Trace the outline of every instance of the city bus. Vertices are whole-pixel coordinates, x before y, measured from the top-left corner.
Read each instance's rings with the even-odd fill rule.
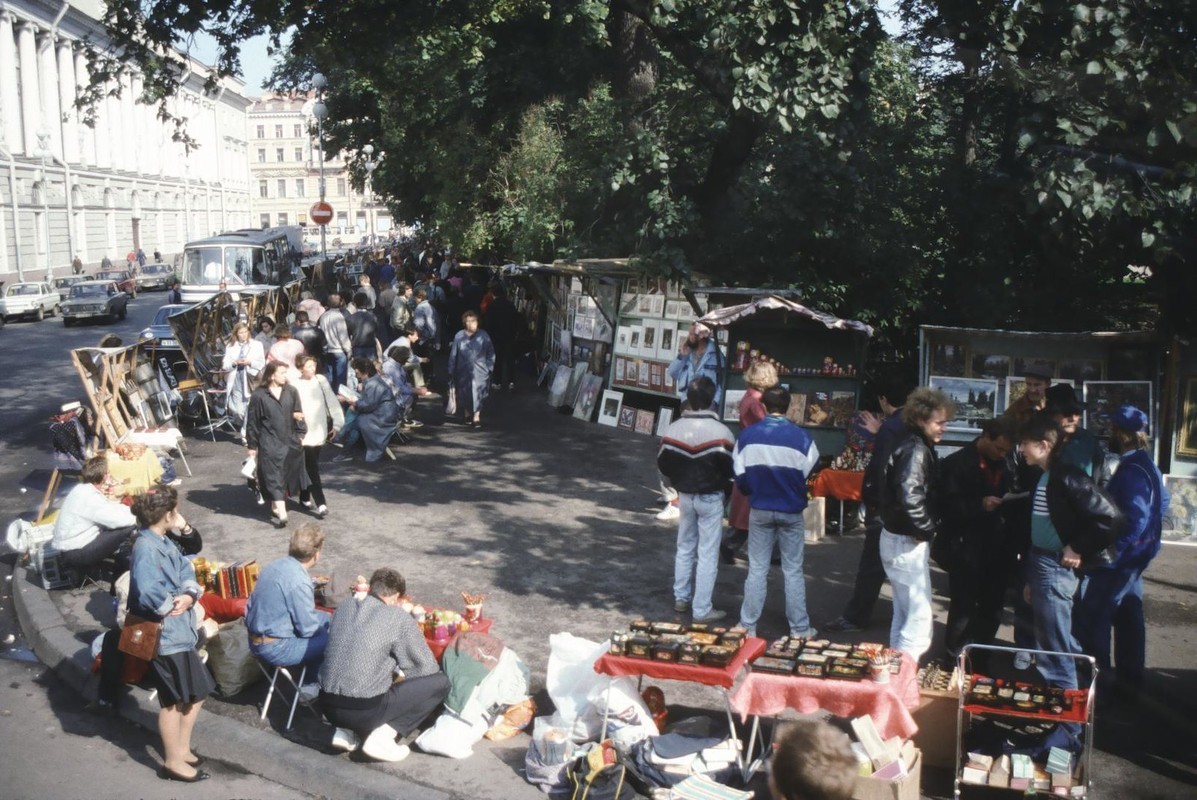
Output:
[[[294,257],[294,237],[290,228],[280,227],[263,229],[242,229],[187,243],[185,247],[179,272],[183,303],[191,304],[204,301],[218,293],[223,287],[231,292],[251,292],[284,285],[295,279],[298,274]]]

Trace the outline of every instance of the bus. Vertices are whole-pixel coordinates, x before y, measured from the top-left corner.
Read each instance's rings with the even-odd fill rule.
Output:
[[[183,303],[192,304],[209,299],[220,291],[222,281],[229,292],[250,292],[285,285],[298,277],[294,256],[293,231],[286,227],[261,229],[242,229],[187,243],[185,247],[179,272]]]

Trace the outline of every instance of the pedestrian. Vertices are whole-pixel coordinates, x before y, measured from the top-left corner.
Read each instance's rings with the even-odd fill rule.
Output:
[[[238,428],[244,429],[246,410],[259,375],[266,363],[265,354],[260,341],[251,338],[248,324],[239,321],[234,327],[232,340],[226,348],[222,360],[222,369],[225,373],[225,383],[226,387],[225,400],[226,413]]]
[[[167,304],[183,304],[180,281],[176,279],[171,282],[170,288],[167,294]]]
[[[349,314],[346,320],[347,330],[351,343],[351,357],[358,358],[378,359],[381,354],[377,334],[378,325],[377,318],[373,311],[368,309],[366,304],[368,299],[364,292],[359,291],[354,295],[353,302],[356,310]]]
[[[275,329],[275,322],[269,315],[260,315],[256,321],[256,332],[254,338],[262,344],[263,352],[267,353],[270,351],[276,340],[274,333]]]
[[[215,688],[212,678],[196,652],[199,643],[195,607],[204,590],[197,582],[193,564],[166,535],[169,529],[187,527],[179,511],[177,491],[172,487],[161,486],[134,498],[132,510],[141,529],[133,549],[128,610],[144,619],[161,622],[158,648],[148,670],[149,683],[156,689],[159,706],[158,727],[163,746],[163,767],[159,774],[162,779],[185,782],[198,782],[208,779],[209,774],[195,767],[202,761],[191,749],[191,736],[202,702]]]
[[[136,251],[136,260],[138,264],[139,269],[143,269],[147,262],[147,258],[144,250],[139,246]]]
[[[1119,464],[1106,488],[1108,494],[1127,519],[1125,530],[1114,543],[1115,557],[1109,562],[1088,570],[1081,583],[1077,631],[1084,652],[1096,658],[1100,685],[1133,694],[1142,688],[1145,669],[1145,632],[1142,574],[1161,549],[1162,521],[1168,510],[1170,499],[1158,468],[1152,459],[1147,429],[1149,421],[1145,412],[1131,405],[1123,405],[1111,417],[1110,449],[1119,455]],[[1111,629],[1113,633],[1114,660],[1111,664]]]
[[[316,358],[318,366],[322,366],[324,351],[324,335],[320,328],[313,324],[308,311],[300,309],[295,313],[295,322],[291,329],[292,337],[301,343],[306,354]]]
[[[455,394],[456,414],[473,428],[481,425],[480,414],[489,392],[491,378],[495,364],[495,349],[492,341],[486,332],[479,329],[479,317],[474,311],[466,311],[462,317],[463,329],[456,334],[450,348],[447,371]]]
[[[1051,386],[1046,393],[1045,408],[1059,426],[1064,437],[1060,447],[1060,458],[1063,462],[1076,466],[1100,484],[1104,483],[1105,451],[1097,437],[1080,424],[1086,405],[1078,400],[1074,387],[1069,384],[1062,383]]]
[[[286,506],[287,494],[298,495],[307,482],[303,467],[303,455],[300,441],[306,429],[300,425],[305,422],[300,397],[294,386],[289,385],[287,370],[282,364],[268,363],[262,370],[259,385],[251,397],[246,420],[247,457],[256,459],[258,488],[264,499],[270,503],[272,516],[271,521],[276,528],[285,528],[288,521]]]
[[[281,364],[288,369],[289,380],[294,381],[299,377],[297,359],[306,352],[302,342],[292,337],[291,329],[284,325],[280,325],[275,331],[276,335],[274,342],[267,352],[267,361]]]
[[[342,296],[333,292],[329,297],[329,307],[318,319],[317,324],[324,335],[325,369],[329,384],[337,390],[346,383],[348,359],[352,349],[352,342],[349,336],[347,324],[347,315],[342,307]]]
[[[309,486],[300,490],[300,502],[322,519],[328,512],[319,465],[323,445],[344,425],[344,412],[325,376],[319,373],[318,359],[311,355],[303,355],[297,360],[300,374],[295,386],[300,398],[306,429],[301,442],[305,468]]]
[[[81,275],[83,272],[83,262],[80,256],[76,255],[72,261],[72,270],[74,275]]]
[[[514,389],[514,350],[517,328],[518,313],[514,305],[508,297],[505,288],[500,284],[496,283],[493,289],[493,298],[484,311],[486,330],[492,340],[495,351],[495,382],[496,388]]]
[[[163,258],[160,250],[155,249],[153,253],[155,263],[162,263]]]
[[[102,257],[101,264],[101,270],[110,270],[113,265],[111,258],[106,254]]]
[[[657,458],[658,468],[678,492],[679,515],[674,570],[674,610],[680,613],[692,612],[694,622],[711,622],[725,617],[726,611],[713,609],[712,597],[718,569],[718,550],[721,538],[724,501],[733,477],[732,449],[736,441],[730,430],[719,421],[711,406],[715,385],[709,378],[700,375],[687,388],[687,404],[680,418],[669,425],[663,435]]]
[[[689,382],[700,375],[708,376],[717,385],[712,407],[719,409],[722,397],[722,382],[723,360],[717,342],[712,341],[710,328],[703,324],[696,322],[691,327],[678,355],[667,367],[667,371],[676,383],[678,396],[683,399]]]
[[[1116,506],[1078,466],[1064,462],[1061,457],[1064,435],[1056,421],[1047,413],[1034,417],[1021,434],[1021,450],[1028,463],[1045,471],[1033,491],[1031,518],[1031,547],[1026,566],[1027,582],[1024,592],[1033,614],[1035,639],[1038,650],[1078,655],[1081,651],[1073,633],[1073,605],[1079,582],[1077,572],[1087,559],[1093,559],[1117,540],[1125,525],[1125,518]],[[1063,656],[1039,654],[1034,664],[1050,687],[1078,689],[1075,659]]]
[[[755,360],[744,373],[744,380],[748,387],[738,406],[739,423],[741,432],[768,416],[760,398],[764,391],[778,384],[777,370],[772,364]],[[750,504],[747,497],[740,492],[738,488],[733,488],[729,506],[728,518],[730,534],[720,548],[723,561],[729,564],[734,563],[736,553],[746,540],[749,523]]]
[[[786,418],[791,393],[783,387],[775,386],[762,393],[761,399],[768,416],[742,432],[735,446],[734,459],[735,483],[750,502],[748,545],[749,565],[739,623],[753,637],[765,603],[769,568],[775,545],[780,549],[785,592],[785,607],[790,636],[802,638],[814,637],[817,633],[811,625],[806,604],[803,565],[805,537],[802,515],[807,505],[806,479],[818,463],[818,449],[807,431]]]
[[[351,365],[358,382],[358,398],[349,400],[348,404],[356,413],[356,425],[366,445],[365,461],[369,463],[379,461],[384,454],[393,461],[396,457],[388,445],[400,420],[398,406],[393,392],[377,371],[373,361],[367,358],[353,358]]]
[[[916,661],[930,648],[933,624],[929,556],[930,545],[938,528],[937,459],[934,447],[942,438],[945,425],[955,412],[954,402],[942,391],[920,387],[909,395],[901,413],[905,431],[886,459],[880,495],[880,517],[883,525],[879,541],[879,554],[893,592],[893,614],[890,633],[890,647],[907,653]]]

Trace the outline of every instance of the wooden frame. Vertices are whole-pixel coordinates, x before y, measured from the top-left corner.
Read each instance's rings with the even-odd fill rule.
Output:
[[[623,392],[608,389],[603,391],[601,402],[599,406],[598,423],[602,425],[617,427],[622,408],[624,396]]]
[[[1184,391],[1181,403],[1181,416],[1178,422],[1178,429],[1176,433],[1176,452],[1177,456],[1197,457],[1197,376],[1191,376],[1184,377]]]

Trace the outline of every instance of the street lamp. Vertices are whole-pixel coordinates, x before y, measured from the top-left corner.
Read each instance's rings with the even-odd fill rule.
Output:
[[[51,154],[51,132],[44,123],[36,132],[38,143],[37,153],[41,161],[41,198],[45,252],[45,260],[44,264],[46,274],[45,281],[50,282],[52,278],[52,271],[50,250],[51,246],[48,207],[48,198],[49,192],[47,168]]]
[[[326,185],[324,171],[322,124],[324,118],[328,117],[328,109],[323,100],[323,94],[328,82],[322,73],[316,72],[311,79],[311,85],[316,93],[316,101],[312,107],[312,114],[316,117],[318,129],[319,171],[319,200],[324,203],[326,195]],[[327,225],[321,225],[321,247],[322,261],[327,261],[326,234]]]
[[[365,144],[362,149],[367,159],[364,166],[367,173],[366,182],[366,197],[368,220],[368,225],[370,240],[370,246],[373,247],[375,243],[374,232],[374,203],[372,195],[372,174],[377,167],[377,163],[373,159],[374,148],[372,144]]]

